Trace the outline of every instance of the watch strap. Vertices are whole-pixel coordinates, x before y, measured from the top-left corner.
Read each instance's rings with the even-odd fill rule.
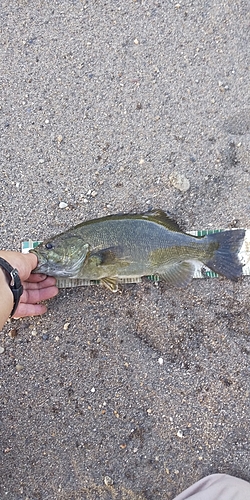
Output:
[[[6,277],[9,281],[9,286],[13,294],[14,299],[14,303],[13,308],[10,315],[11,315],[12,317],[16,310],[19,303],[20,298],[23,292],[23,288],[19,275],[18,270],[14,268],[4,259],[0,257],[0,266],[5,272]]]

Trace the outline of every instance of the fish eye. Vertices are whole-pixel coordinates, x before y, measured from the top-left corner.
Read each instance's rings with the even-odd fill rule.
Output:
[[[48,249],[48,250],[53,248],[53,244],[51,243],[46,243],[45,248]]]

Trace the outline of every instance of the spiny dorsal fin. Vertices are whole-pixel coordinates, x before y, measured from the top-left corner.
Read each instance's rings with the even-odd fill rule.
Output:
[[[162,225],[168,229],[172,231],[178,232],[182,232],[183,234],[183,231],[177,222],[176,222],[167,215],[163,210],[159,209],[154,209],[156,210],[149,211],[143,214],[141,214],[142,219],[146,219],[159,224]]]

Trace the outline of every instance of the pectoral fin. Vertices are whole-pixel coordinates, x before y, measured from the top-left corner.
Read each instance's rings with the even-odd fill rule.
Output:
[[[103,285],[111,291],[113,292],[117,292],[118,290],[118,278],[114,277],[104,277],[103,279],[102,277],[100,281],[102,285]]]
[[[126,266],[130,264],[130,262],[127,257],[124,256],[124,251],[122,247],[120,246],[113,246],[115,247],[111,247],[100,250],[96,252],[90,253],[90,257],[91,261],[95,262],[97,267],[98,266],[109,266],[117,264],[122,267]]]
[[[173,264],[166,267],[163,272],[159,273],[159,277],[171,286],[180,287],[184,287],[190,284],[194,275],[195,267],[193,263],[189,261],[183,261],[185,262],[177,263]]]

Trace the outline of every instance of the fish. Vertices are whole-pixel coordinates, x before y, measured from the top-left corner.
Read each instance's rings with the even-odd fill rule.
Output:
[[[161,209],[138,214],[118,214],[85,221],[45,241],[30,251],[37,256],[38,263],[33,273],[41,273],[58,278],[97,280],[113,292],[118,291],[120,280],[137,278],[153,275],[166,282],[169,286],[184,287],[190,284],[193,278],[197,261],[220,275],[235,281],[242,276],[242,265],[238,255],[243,243],[245,235],[245,229],[226,230],[203,236],[193,236],[183,231],[180,226]]]

